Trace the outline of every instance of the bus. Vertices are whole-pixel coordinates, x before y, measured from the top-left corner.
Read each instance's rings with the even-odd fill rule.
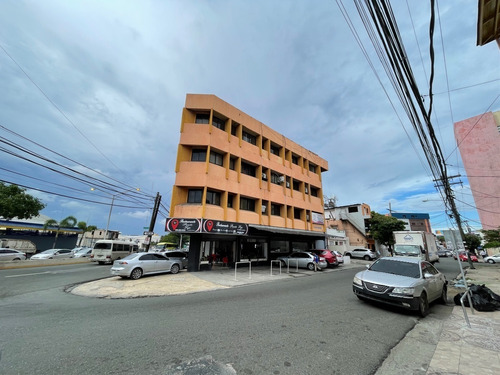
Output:
[[[98,240],[94,246],[90,257],[91,261],[98,262],[98,264],[111,264],[115,261],[123,258],[134,252],[138,252],[139,248],[137,244],[129,241],[117,240]]]

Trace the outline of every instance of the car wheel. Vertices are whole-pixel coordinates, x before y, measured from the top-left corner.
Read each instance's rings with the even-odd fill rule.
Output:
[[[314,264],[312,263],[308,263],[307,268],[312,271],[315,269],[314,266]]]
[[[365,260],[370,260],[370,256],[368,255],[366,255],[362,258]]]
[[[419,313],[421,317],[424,317],[428,315],[429,313],[429,306],[426,294],[424,293],[423,292],[419,299]]]
[[[20,261],[22,259],[18,258],[13,259],[14,262]]]
[[[180,268],[178,264],[174,264],[172,265],[170,270],[172,274],[176,274],[178,273]]]
[[[138,268],[135,268],[131,273],[130,278],[134,280],[135,280],[139,279],[142,275],[143,273],[142,269]]]
[[[491,264],[494,264],[495,263],[493,259],[489,259],[487,262]]]
[[[439,300],[441,304],[447,305],[447,289],[446,285],[443,285],[441,296]]]

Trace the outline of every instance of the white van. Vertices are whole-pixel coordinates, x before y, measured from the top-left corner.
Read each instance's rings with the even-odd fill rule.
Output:
[[[129,241],[115,240],[98,240],[94,246],[90,257],[91,261],[98,262],[99,264],[103,264],[107,263],[112,264],[116,260],[121,259],[127,256],[133,252],[138,252],[138,245]]]

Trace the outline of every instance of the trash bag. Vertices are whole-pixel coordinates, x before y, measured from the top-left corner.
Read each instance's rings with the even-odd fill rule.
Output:
[[[500,296],[495,293],[488,288],[484,285],[478,285],[470,284],[470,293],[473,306],[476,310],[481,311],[491,311],[500,310]],[[456,305],[460,305],[460,300],[464,293],[460,293],[454,296],[454,302]],[[464,306],[469,307],[469,302],[467,297],[464,301]]]

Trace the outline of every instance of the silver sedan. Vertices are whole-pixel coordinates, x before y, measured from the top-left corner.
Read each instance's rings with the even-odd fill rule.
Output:
[[[120,276],[123,278],[130,278],[136,280],[145,275],[164,273],[169,272],[173,274],[178,273],[181,268],[181,264],[176,260],[172,260],[159,253],[152,253],[142,252],[140,253],[133,253],[122,259],[114,261],[113,265],[111,268],[111,274],[115,276]]]
[[[406,257],[385,257],[377,260],[367,269],[356,274],[353,280],[353,292],[360,300],[371,300],[412,310],[417,310],[424,318],[429,312],[429,304],[437,299],[446,305],[447,299],[447,282],[445,276],[441,273],[431,264],[418,258]]]
[[[314,265],[314,255],[308,252],[302,251],[294,252],[287,256],[278,257],[277,260],[279,260],[283,266],[295,267],[298,265],[299,268],[306,268],[310,270],[314,270],[315,266]],[[324,257],[319,257],[318,267],[322,269],[327,267],[328,265]]]

